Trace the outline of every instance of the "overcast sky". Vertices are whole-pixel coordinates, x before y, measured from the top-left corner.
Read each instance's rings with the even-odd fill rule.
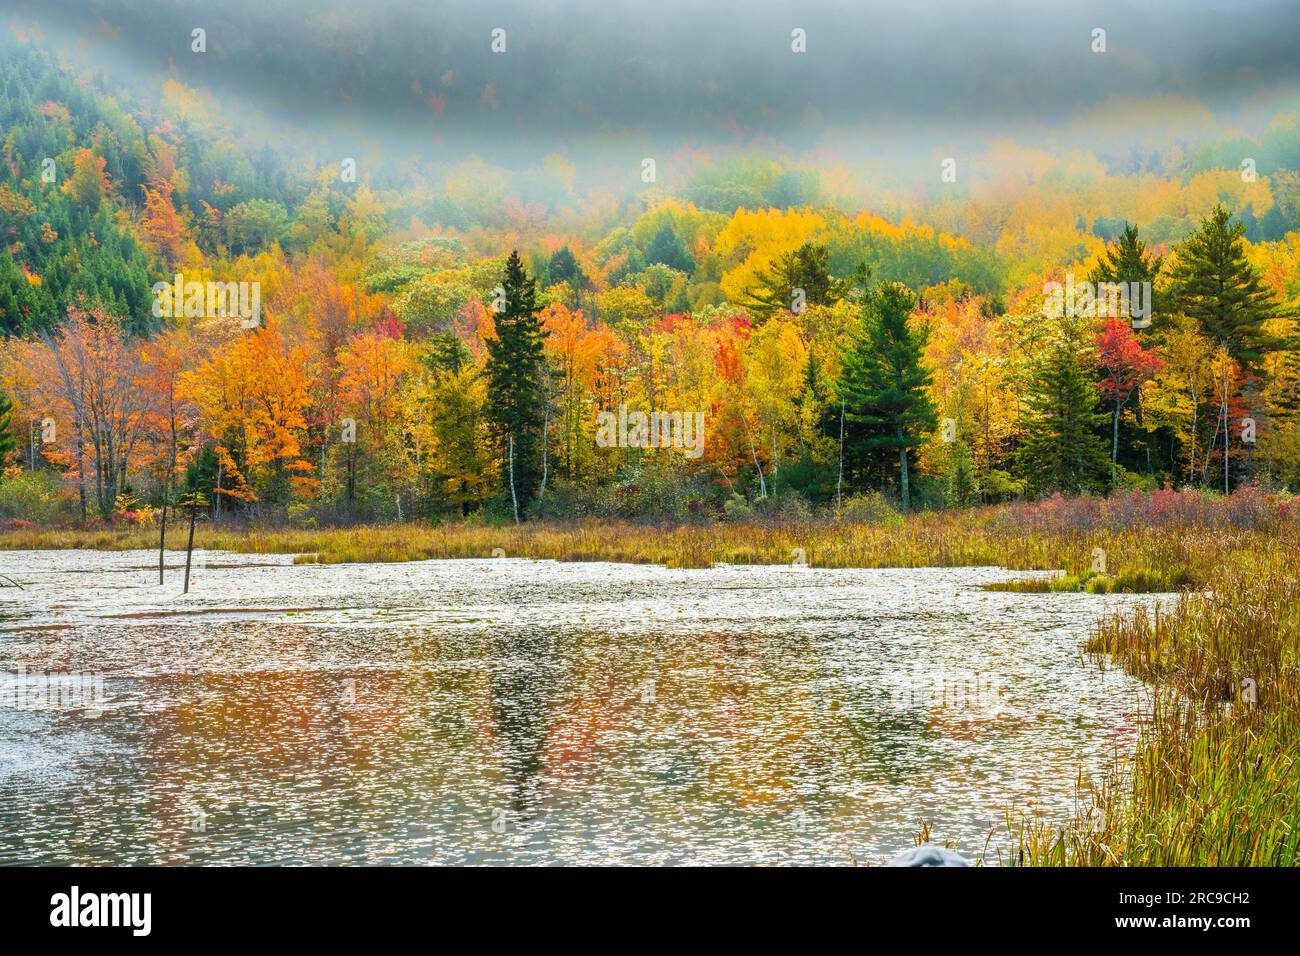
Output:
[[[574,139],[648,137],[680,143],[791,141],[814,131],[963,127],[990,134],[1034,124],[1059,124],[1114,96],[1182,96],[1227,109],[1254,102],[1260,94],[1295,89],[1300,62],[1300,3],[1295,0],[1101,0],[1088,3],[818,0],[810,2],[663,0],[388,0],[0,0],[5,9],[41,23],[47,41],[77,44],[86,65],[104,67],[115,80],[158,83],[168,70],[181,81],[219,96],[228,110],[252,109],[274,121],[322,129],[354,125],[386,140],[478,149],[489,143],[545,149]],[[207,30],[207,53],[191,53],[191,30]],[[806,54],[791,52],[793,28],[806,30]],[[492,30],[505,29],[506,53],[491,52]],[[1093,53],[1093,28],[1105,29],[1106,53]]]

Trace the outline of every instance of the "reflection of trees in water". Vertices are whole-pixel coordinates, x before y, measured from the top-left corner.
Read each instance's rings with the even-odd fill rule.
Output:
[[[551,666],[514,668],[493,680],[494,714],[512,749],[511,779],[517,794],[535,798],[539,778],[559,788],[567,781],[580,786],[610,768],[638,774],[644,766],[656,768],[638,799],[671,813],[685,788],[732,805],[764,806],[787,799],[798,785],[821,774],[837,772],[836,744],[823,738],[825,706],[808,689],[819,676],[815,641],[729,632],[663,638],[652,634],[572,633],[541,636],[513,635],[501,650],[527,660],[540,653]]]
[[[538,804],[541,788],[539,781],[543,768],[552,701],[560,691],[563,663],[554,652],[557,639],[554,633],[537,630],[510,629],[493,646],[493,662],[490,683],[492,717],[495,723],[497,741],[503,751],[504,771],[509,787],[510,809],[521,816],[530,814]]]
[[[142,713],[136,726],[141,738],[132,742],[139,786],[144,790],[153,832],[149,841],[163,852],[182,853],[200,863],[215,843],[240,834],[263,835],[267,826],[347,831],[371,811],[374,793],[358,785],[360,777],[384,764],[404,708],[410,699],[410,674],[391,671],[340,672],[310,669],[315,654],[309,643],[275,634],[275,657],[296,662],[283,669],[224,671],[219,648],[200,660],[191,653],[181,672],[162,679],[149,694],[172,702],[167,709]],[[198,813],[205,815],[206,832],[195,832],[191,820]],[[240,629],[241,640],[256,640],[255,631]]]
[[[842,725],[851,741],[851,750],[857,754],[861,765],[871,768],[872,778],[889,785],[904,783],[909,776],[924,768],[929,760],[925,753],[925,744],[941,740],[943,734],[932,726],[928,710],[923,707],[904,709],[887,706],[881,707],[878,699],[872,698],[869,702],[852,704],[842,712]]]

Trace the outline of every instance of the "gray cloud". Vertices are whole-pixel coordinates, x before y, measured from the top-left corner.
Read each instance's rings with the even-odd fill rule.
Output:
[[[329,131],[347,123],[388,142],[455,153],[495,147],[503,153],[545,150],[581,139],[652,140],[657,143],[787,141],[840,128],[896,136],[910,128],[953,127],[995,135],[1000,129],[1064,122],[1079,111],[1115,96],[1179,95],[1226,107],[1297,83],[1300,59],[1300,23],[1294,0],[1161,0],[1056,4],[917,2],[654,2],[551,0],[478,2],[315,0],[170,0],[62,0],[13,4],[57,42],[90,41],[81,50],[125,80],[154,81],[162,70],[217,96],[234,113],[249,106],[276,122]],[[190,30],[207,29],[208,54],[190,53]],[[497,26],[507,30],[507,53],[490,53],[490,32]],[[1089,49],[1093,27],[1106,29],[1108,52],[1100,56]],[[790,30],[807,30],[807,54],[791,53]]]

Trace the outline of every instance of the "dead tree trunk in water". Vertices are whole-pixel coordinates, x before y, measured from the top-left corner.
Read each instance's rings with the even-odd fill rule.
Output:
[[[197,509],[197,491],[191,500],[189,533],[187,546],[185,575],[184,584],[184,593],[188,593],[190,577],[195,525]]]
[[[165,542],[168,501],[170,494],[170,490],[165,482],[164,489],[164,499],[162,507],[162,512],[159,551],[159,582],[161,586],[164,582],[164,562]]]

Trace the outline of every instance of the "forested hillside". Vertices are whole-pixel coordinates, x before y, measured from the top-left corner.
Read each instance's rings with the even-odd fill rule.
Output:
[[[942,157],[907,186],[826,155],[808,157],[774,145],[680,150],[613,171],[555,152],[533,167],[496,165],[489,156],[440,164],[428,157],[326,157],[257,140],[209,96],[174,79],[128,94],[20,36],[5,38],[0,65],[0,231],[0,447],[6,452],[0,518],[51,522],[97,516],[133,521],[196,492],[212,516],[303,523],[480,515],[499,520],[596,515],[698,520],[832,508],[948,508],[1046,494],[1189,485],[1229,491],[1246,482],[1300,490],[1300,112],[1279,112],[1261,134],[1110,155],[999,140],[946,176]],[[1071,297],[1050,308],[1049,284],[1137,283],[1121,308]],[[258,314],[214,307],[207,282],[254,288]],[[676,440],[699,414],[701,448]],[[1147,281],[1154,292],[1139,312],[1136,288]]]

